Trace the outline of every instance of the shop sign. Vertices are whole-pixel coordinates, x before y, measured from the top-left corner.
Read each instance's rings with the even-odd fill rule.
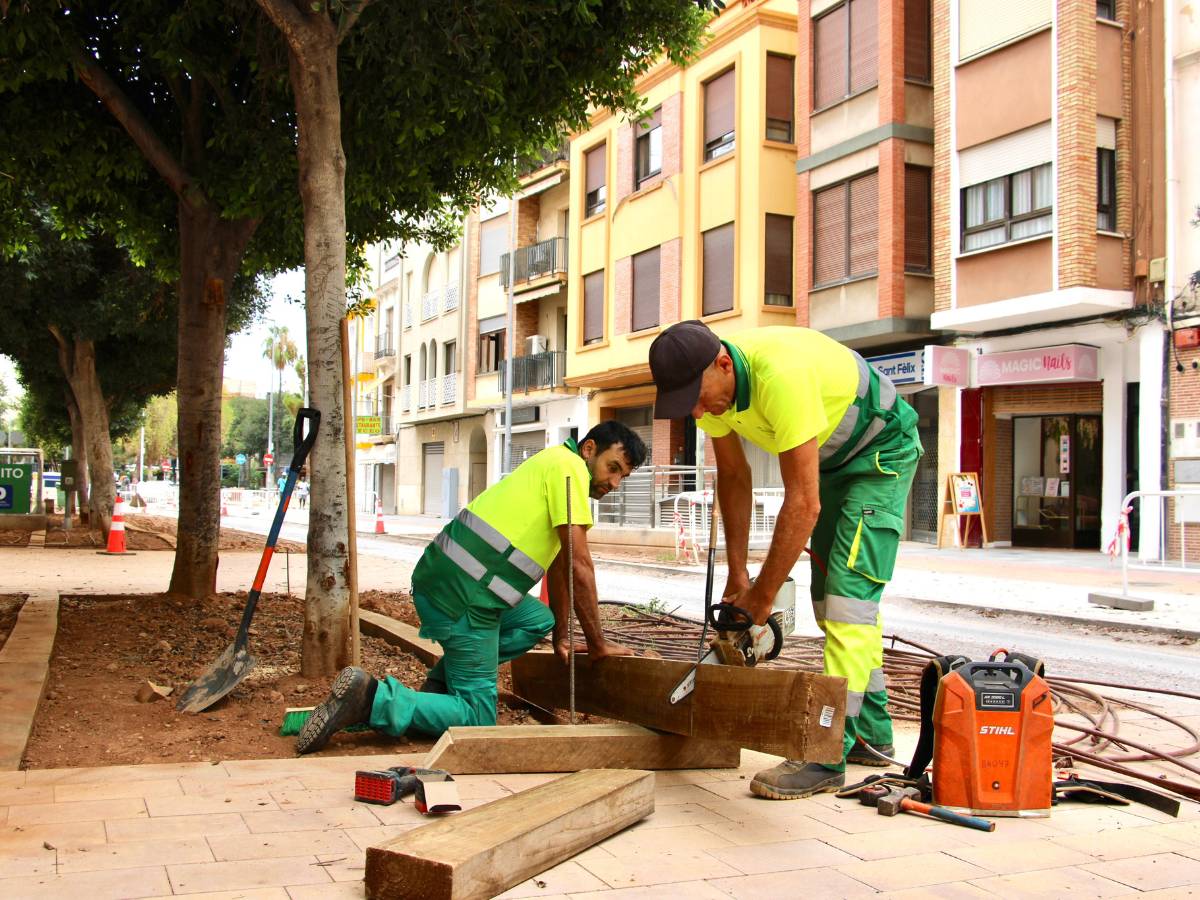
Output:
[[[866,358],[866,361],[882,375],[887,376],[895,385],[918,384],[923,382],[925,363],[923,350],[910,351]]]
[[[373,415],[361,415],[356,417],[356,433],[362,435],[378,435],[382,434],[382,420],[381,416]]]
[[[31,513],[31,500],[34,464],[27,462],[8,462],[0,465],[0,513],[25,515]]]
[[[967,349],[928,344],[924,349],[923,382],[927,385],[955,386],[965,388],[969,387],[971,354]]]
[[[1093,382],[1098,380],[1098,348],[1077,344],[1068,344],[1049,347],[980,355],[977,366],[977,382],[979,386],[1031,383],[1060,383]]]

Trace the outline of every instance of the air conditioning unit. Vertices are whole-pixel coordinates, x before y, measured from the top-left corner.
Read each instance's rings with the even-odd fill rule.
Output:
[[[526,355],[533,355],[545,353],[549,351],[549,342],[547,336],[535,334],[527,338],[526,347]]]

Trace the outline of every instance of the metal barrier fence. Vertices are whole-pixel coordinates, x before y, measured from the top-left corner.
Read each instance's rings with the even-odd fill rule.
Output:
[[[1138,514],[1139,524],[1144,526],[1149,518],[1151,526],[1157,524],[1158,541],[1155,555],[1140,549],[1136,565],[1149,566],[1175,571],[1190,571],[1200,568],[1200,560],[1193,566],[1188,565],[1187,525],[1200,523],[1200,490],[1173,490],[1169,491],[1135,491],[1128,494],[1122,501],[1116,532],[1107,547],[1111,556],[1121,552],[1123,589],[1128,596],[1129,549],[1131,533],[1130,517],[1134,512],[1133,501],[1139,501]],[[1178,559],[1173,558],[1171,542],[1171,528],[1167,516],[1173,514],[1174,524],[1178,525],[1179,554]],[[1146,517],[1146,506],[1142,501],[1146,498],[1157,498],[1156,517]]]

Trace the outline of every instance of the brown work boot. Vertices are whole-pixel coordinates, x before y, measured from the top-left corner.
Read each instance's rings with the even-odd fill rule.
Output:
[[[890,766],[895,764],[872,753],[860,738],[853,746],[847,755],[846,762],[850,764],[881,768]],[[891,744],[883,745],[870,745],[877,753],[887,757],[895,758],[895,747]]]
[[[818,763],[806,763],[788,760],[772,768],[758,773],[751,782],[750,789],[753,794],[772,800],[789,800],[806,798],[818,793],[835,792],[841,789],[845,782],[844,773],[831,770]]]
[[[368,722],[378,682],[364,670],[354,667],[347,667],[340,672],[333,682],[330,696],[314,710],[297,737],[295,748],[298,755],[318,751],[324,747],[335,733],[351,725]]]

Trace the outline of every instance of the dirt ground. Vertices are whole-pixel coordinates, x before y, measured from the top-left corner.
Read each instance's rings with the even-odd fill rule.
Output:
[[[231,643],[247,596],[241,593],[215,595],[202,605],[162,595],[64,597],[46,693],[38,711],[21,768],[44,768],[226,759],[283,758],[294,755],[294,738],[277,734],[286,707],[313,706],[326,698],[331,678],[311,679],[299,675],[303,600],[273,593],[261,597],[250,633],[249,647],[258,665],[230,696],[200,714],[179,714],[173,707],[178,694]],[[377,638],[362,638],[362,665],[373,674],[393,676],[414,689],[425,680],[426,668],[420,661]],[[323,753],[334,755],[419,752],[432,744],[369,733],[339,735]],[[404,621],[415,622],[415,612],[405,594],[365,593],[364,607],[393,613]],[[141,703],[135,694],[148,681],[175,689],[167,699]],[[499,705],[499,724],[519,724],[533,721],[525,711]],[[499,681],[502,693],[511,687],[506,665]]]
[[[31,538],[31,532],[26,530],[6,529],[0,530],[0,546],[11,547],[23,547],[28,546]]]
[[[176,543],[176,520],[170,517],[135,514],[125,516],[127,550],[134,551],[174,550]],[[63,515],[48,516],[45,544],[46,548],[105,546],[105,541],[101,533],[80,526],[77,518],[73,519],[73,528],[69,531],[63,531]],[[261,550],[266,542],[264,536],[231,529],[221,528],[219,549],[223,551]],[[276,547],[276,553],[305,553],[305,545],[294,541],[278,540]]]
[[[0,594],[0,649],[4,646],[14,626],[18,615],[25,599],[25,595]]]

